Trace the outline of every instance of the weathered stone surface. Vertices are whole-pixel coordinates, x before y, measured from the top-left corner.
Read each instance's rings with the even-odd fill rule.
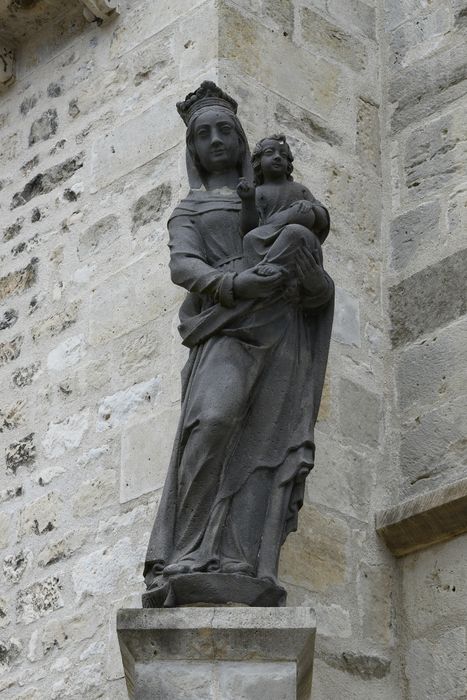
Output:
[[[38,261],[35,257],[25,268],[10,273],[0,279],[0,302],[1,302],[8,297],[15,294],[20,294],[30,288],[37,281],[37,267]]]
[[[159,221],[164,214],[171,201],[172,189],[170,183],[164,183],[154,188],[144,195],[139,198],[135,203],[132,209],[132,232],[134,233],[141,227],[149,223]]]
[[[82,360],[86,353],[86,343],[84,335],[79,335],[68,338],[64,341],[48,354],[47,359],[47,368],[53,372],[61,372],[77,364]]]
[[[446,324],[465,314],[467,310],[467,277],[465,273],[467,262],[467,251],[464,250],[426,268],[389,289],[389,308],[391,320],[391,338],[393,346],[398,346],[415,340],[422,335]]]
[[[449,397],[453,398],[462,394],[467,386],[467,318],[463,317],[446,328],[438,330],[427,338],[408,346],[399,354],[396,364],[396,377],[398,388],[398,399],[400,408],[405,411],[411,407],[430,407],[443,402]]]
[[[16,487],[11,487],[0,491],[0,503],[6,502],[23,495],[23,489],[20,485]]]
[[[38,142],[47,140],[56,133],[58,126],[57,109],[49,109],[41,115],[41,117],[37,119],[32,123],[29,138],[29,146],[31,146]]]
[[[339,409],[340,423],[342,434],[356,444],[367,445],[374,448],[378,447],[381,428],[382,414],[381,398],[375,393],[369,391],[362,386],[346,379],[341,379],[339,386]]]
[[[315,608],[317,620],[317,628],[320,636],[338,638],[348,638],[352,636],[352,628],[349,611],[337,604],[325,605],[318,603]]]
[[[4,229],[3,236],[3,241],[7,241],[11,240],[17,236],[22,230],[24,222],[24,217],[19,217],[15,222]]]
[[[13,326],[17,322],[18,318],[18,313],[14,309],[10,309],[3,312],[0,318],[0,331],[5,330]]]
[[[389,674],[391,663],[389,659],[375,655],[357,653],[350,651],[346,651],[339,654],[321,653],[320,656],[328,666],[338,669],[367,680],[376,679],[380,679]]]
[[[99,251],[104,247],[111,245],[114,240],[119,236],[119,220],[115,215],[111,214],[100,219],[80,234],[78,249],[78,255],[80,260],[85,260]]]
[[[158,489],[163,486],[169,462],[174,440],[179,411],[178,406],[156,414],[147,420],[128,427],[122,435],[120,493],[120,502],[124,503],[143,494]]]
[[[357,299],[344,289],[336,287],[334,320],[333,325],[333,338],[342,344],[360,347],[361,343],[360,318],[360,313],[359,300]]]
[[[464,35],[460,31],[443,50],[435,52],[433,55],[398,70],[391,82],[389,95],[395,106],[392,118],[392,130],[396,132],[413,123],[429,116],[443,109],[450,103],[464,96],[467,92],[467,47]]]
[[[422,415],[418,415],[411,421],[403,427],[400,446],[400,458],[402,474],[404,480],[405,492],[413,492],[410,486],[415,486],[417,491],[424,490],[443,481],[456,479],[456,475],[462,468],[465,458],[467,425],[466,398],[465,394],[459,398],[453,398],[449,402]],[[434,482],[428,482],[432,477]]]
[[[119,590],[128,590],[129,586],[140,581],[141,569],[146,547],[145,543],[137,547],[126,537],[117,541],[114,546],[99,549],[81,558],[73,567],[72,576],[76,599],[79,605],[87,596],[107,594]]]
[[[13,384],[20,388],[28,386],[32,384],[36,377],[40,372],[41,366],[41,362],[36,362],[26,367],[19,368],[13,373],[12,378]]]
[[[26,96],[21,103],[19,109],[20,113],[24,116],[32,109],[36,106],[39,97],[35,94],[31,94],[33,95]]]
[[[414,700],[438,700],[442,698],[446,700],[456,700],[464,696],[467,691],[467,673],[465,661],[467,652],[466,645],[466,627],[456,627],[438,636],[434,642],[428,639],[416,639],[411,642],[406,657],[406,674],[408,679],[411,696]]]
[[[0,343],[0,367],[18,358],[21,352],[23,341],[23,336],[17,336],[11,340],[12,341]]]
[[[235,68],[235,72],[241,71],[261,84],[266,84],[270,90],[277,92],[301,107],[326,117],[332,113],[338,102],[338,96],[341,73],[337,65],[321,58],[314,59],[314,71],[309,70],[309,53],[303,49],[295,47],[291,52],[289,39],[276,34],[274,38],[274,51],[276,55],[287,56],[287,60],[271,62],[269,58],[271,46],[271,31],[258,24],[254,24],[251,19],[233,7],[225,5],[220,7],[219,30],[219,49],[220,57],[231,63]],[[310,33],[313,28],[310,22]]]
[[[0,549],[4,549],[8,546],[10,538],[10,516],[6,513],[0,513]]]
[[[97,430],[100,432],[126,423],[131,415],[143,413],[153,406],[155,400],[160,390],[160,379],[157,377],[148,381],[137,384],[104,399],[99,406],[98,411],[98,417]]]
[[[170,284],[168,273],[158,269],[153,256],[146,256],[118,271],[94,291],[91,301],[89,341],[92,346],[113,340],[167,313],[172,312],[182,296],[175,286]]]
[[[312,591],[320,591],[344,585],[347,567],[346,550],[349,534],[348,529],[344,521],[336,517],[323,515],[319,510],[314,507],[305,505],[301,510],[297,534],[292,533],[286,541],[281,553],[279,573],[280,579],[303,587]]]
[[[62,501],[58,493],[51,492],[39,499],[29,504],[21,510],[20,514],[18,530],[18,539],[32,534],[40,536],[48,533],[56,528],[58,519],[61,509]]]
[[[375,9],[372,5],[361,0],[349,0],[345,3],[340,2],[340,0],[328,0],[327,5],[328,11],[334,16],[337,21],[349,31],[351,27],[355,28],[358,32],[371,39],[375,39],[376,23]]]
[[[357,105],[357,121],[356,150],[358,155],[373,166],[378,174],[381,172],[381,147],[380,124],[379,106],[369,100],[359,97]]]
[[[365,67],[367,59],[365,46],[359,40],[336,25],[331,23],[319,14],[306,7],[301,7],[300,12],[303,38],[306,46],[317,47],[329,58],[340,62],[356,71],[360,71]]]
[[[3,574],[8,583],[15,584],[19,582],[24,574],[31,558],[31,552],[20,551],[15,554],[10,555],[4,558],[3,563]]]
[[[18,621],[23,624],[28,624],[62,607],[64,603],[61,594],[61,587],[59,578],[54,576],[49,578],[35,583],[25,589],[20,591],[17,596],[16,609]]]
[[[327,123],[318,116],[310,112],[295,105],[288,106],[282,102],[278,102],[274,115],[276,122],[288,133],[295,131],[304,136],[312,141],[321,141],[333,145],[342,145],[342,137],[335,131],[329,127]]]
[[[8,606],[7,602],[4,598],[0,598],[0,629],[6,627],[10,622],[10,621],[8,613]]]
[[[22,412],[25,405],[24,401],[20,400],[11,406],[2,410],[0,408],[0,433],[4,432],[4,430],[12,430],[20,426],[23,421],[24,417]]]
[[[463,238],[467,229],[467,187],[461,184],[451,196],[448,203],[448,226],[449,234],[456,237]]]
[[[452,16],[445,6],[435,6],[431,8],[426,8],[425,12],[419,14],[416,21],[402,23],[390,33],[390,50],[394,58],[393,72],[397,73],[400,68],[425,58],[446,45],[446,34],[452,27]]]
[[[63,560],[68,559],[77,551],[82,547],[87,540],[90,534],[90,529],[84,528],[67,533],[65,537],[53,543],[46,545],[39,554],[37,559],[38,565],[44,568],[55,564]]]
[[[40,323],[32,329],[31,334],[34,341],[36,341],[45,336],[55,336],[68,328],[77,321],[80,308],[80,301],[74,301],[67,308],[54,314]],[[33,307],[34,310],[37,304],[37,303]]]
[[[465,122],[464,110],[457,110],[431,122],[421,130],[415,130],[407,141],[404,166],[406,174],[406,185],[412,197],[422,197],[438,191],[464,172],[464,166],[467,149],[467,126]]]
[[[440,204],[439,199],[426,203],[394,219],[391,223],[391,233],[392,265],[395,270],[403,270],[408,266],[412,266],[420,257],[422,258],[439,239]]]
[[[47,457],[52,458],[60,457],[67,452],[75,449],[79,447],[88,428],[89,420],[89,410],[83,410],[82,412],[72,415],[57,423],[50,423],[46,434],[42,442],[42,446]]]
[[[91,480],[83,482],[78,489],[76,495],[73,499],[73,512],[76,517],[85,517],[116,502],[116,495],[115,472],[106,469],[103,473]]]
[[[33,464],[36,458],[36,447],[34,441],[34,433],[31,433],[18,441],[9,445],[6,451],[5,457],[7,473],[16,474],[19,467]]]
[[[282,32],[284,36],[292,35],[294,28],[294,5],[292,0],[264,0],[261,7],[263,17],[274,22]]]
[[[394,635],[393,624],[395,617],[395,611],[392,596],[392,577],[391,570],[388,566],[370,564],[362,560],[358,570],[357,590],[362,633],[364,638],[374,643],[388,647],[392,644]]]
[[[50,168],[42,173],[37,174],[34,178],[27,183],[21,192],[16,193],[13,197],[10,207],[12,209],[22,206],[37,196],[47,194],[57,187],[71,178],[83,165],[84,153],[78,155]]]
[[[12,638],[7,641],[0,641],[0,673],[10,670],[12,666],[16,664],[22,652],[22,644],[17,640]]]

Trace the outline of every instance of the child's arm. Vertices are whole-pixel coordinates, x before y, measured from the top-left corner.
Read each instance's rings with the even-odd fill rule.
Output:
[[[245,178],[241,178],[237,188],[237,192],[242,201],[242,206],[240,218],[240,224],[241,232],[243,236],[258,226],[259,222],[259,215],[256,208],[255,195],[255,188],[249,184]]]

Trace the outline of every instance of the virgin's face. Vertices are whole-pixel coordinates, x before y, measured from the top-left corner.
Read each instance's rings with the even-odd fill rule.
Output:
[[[225,172],[235,168],[239,160],[240,150],[239,138],[233,121],[230,116],[221,110],[213,108],[206,111],[196,118],[194,126],[194,146],[200,162],[203,168],[209,173]]]

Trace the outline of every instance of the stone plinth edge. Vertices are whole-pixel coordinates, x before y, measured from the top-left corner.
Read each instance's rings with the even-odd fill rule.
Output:
[[[377,531],[393,554],[398,557],[412,553],[440,542],[446,541],[467,531],[467,478],[447,486],[419,496],[376,514],[375,522]]]
[[[187,607],[167,609],[122,609],[117,612],[117,630],[130,700],[135,699],[136,667],[154,665],[154,673],[157,673],[157,664],[164,661],[207,662],[295,662],[297,699],[306,700],[310,698],[316,628],[315,612],[310,608]]]

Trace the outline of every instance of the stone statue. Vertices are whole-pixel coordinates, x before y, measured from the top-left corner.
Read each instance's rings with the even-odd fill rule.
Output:
[[[147,591],[143,596],[144,607],[232,603],[260,606],[285,605],[286,593],[276,580],[280,548],[289,532],[296,530],[298,513],[303,501],[305,480],[314,463],[314,428],[321,396],[332,328],[334,284],[323,268],[321,246],[329,231],[329,213],[304,186],[292,181],[293,157],[284,135],[273,136],[258,143],[251,160],[246,136],[236,114],[238,104],[212,82],[205,82],[176,106],[187,127],[187,167],[190,190],[171,215],[169,223],[172,280],[189,292],[180,310],[180,333],[191,354],[182,373],[182,398],[181,415],[165,486],[148,547],[145,575]]]

